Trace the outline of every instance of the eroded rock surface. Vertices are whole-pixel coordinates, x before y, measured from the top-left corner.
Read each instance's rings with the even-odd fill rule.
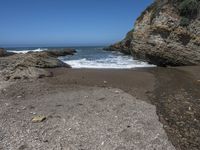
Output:
[[[4,48],[0,48],[0,57],[4,57],[14,55],[16,53],[11,52],[7,52]]]
[[[0,58],[0,72],[1,78],[5,79],[3,80],[18,79],[38,78],[39,78],[47,76],[51,76],[52,74],[44,69],[44,68],[48,68],[65,67],[70,68],[70,65],[67,64],[56,58],[56,57],[66,55],[70,55],[74,54],[75,50],[66,50],[60,51],[56,50],[57,51],[32,52],[31,52],[24,54],[15,54],[11,56],[5,57],[5,56]],[[5,50],[1,52],[5,54],[7,53]]]
[[[135,23],[134,29],[129,32],[124,40],[111,46],[109,49],[112,50],[117,50],[126,53],[131,53],[135,57],[142,59],[154,64],[161,66],[165,66],[170,65],[170,66],[191,65],[200,65],[200,14],[198,10],[194,15],[195,9],[199,10],[200,3],[200,0],[177,0],[156,0],[153,4],[146,9],[137,20]],[[180,8],[186,1],[192,1],[190,4],[185,4],[186,10],[188,10],[187,14],[181,14]],[[187,7],[191,6],[191,3],[198,3],[192,7],[189,11]]]

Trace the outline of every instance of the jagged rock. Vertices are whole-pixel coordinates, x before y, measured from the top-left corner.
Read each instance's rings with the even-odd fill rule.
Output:
[[[56,58],[50,56],[46,53],[27,53],[25,54],[17,54],[12,56],[6,57],[1,58],[0,61],[1,67],[7,67],[7,68],[11,67],[15,68],[22,67],[29,67],[46,68],[64,67],[66,67],[70,68],[71,67],[60,60]]]
[[[45,55],[45,54],[50,56],[53,57],[57,57],[69,55],[73,55],[77,52],[76,51],[75,49],[57,49],[59,50],[55,49],[50,49],[52,50],[47,50],[38,52],[34,52],[32,51],[28,52],[29,54],[36,53]]]
[[[61,50],[48,50],[43,52],[50,54],[49,55],[53,57],[57,57],[69,55],[73,55],[77,52],[76,51],[75,49],[65,49]]]
[[[0,48],[0,57],[4,57],[14,55],[16,53],[11,52],[7,52],[4,48]]]
[[[71,68],[71,66],[54,57],[52,57],[49,53],[45,52],[30,52],[32,53],[21,54],[17,54],[7,57],[1,57],[0,60],[0,75],[2,79],[2,76],[4,80],[10,80],[23,79],[36,78],[47,77],[52,76],[51,72],[43,69],[46,68],[51,68],[62,67]]]
[[[0,57],[3,57],[4,56],[6,52],[5,49],[1,48],[0,49]]]
[[[176,0],[156,0],[152,5],[147,8],[135,22],[134,30],[129,32],[124,40],[113,45],[108,49],[113,50],[117,50],[126,53],[131,53],[133,56],[138,58],[160,66],[167,66],[196,65],[200,65],[200,13],[189,15],[186,19],[179,11],[179,6],[181,2]],[[187,24],[183,22],[184,19],[188,21]],[[196,1],[200,5],[200,1]]]
[[[118,43],[117,43],[108,47],[104,48],[104,50],[109,51],[118,51],[127,55],[131,55],[130,49],[128,47],[122,46],[120,42]]]
[[[19,68],[17,68],[13,70],[8,70],[10,69],[4,70],[5,71],[1,74],[4,76],[4,80],[13,80],[34,79],[46,77],[52,77],[53,75],[52,73],[44,69],[33,67],[27,67],[25,68],[23,67]]]

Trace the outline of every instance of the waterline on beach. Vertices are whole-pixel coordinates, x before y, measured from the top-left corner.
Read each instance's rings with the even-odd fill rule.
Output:
[[[69,56],[59,57],[60,60],[72,66],[72,68],[91,68],[96,69],[94,68],[101,69],[129,69],[133,68],[152,67],[156,67],[153,65],[149,64],[146,62],[134,59],[132,56],[125,55],[121,53],[117,52],[105,51],[104,52],[103,47],[75,47],[75,48],[77,52],[75,55],[71,56]],[[38,52],[53,49],[64,49],[62,48],[13,48],[7,50],[10,51],[17,53],[26,53],[31,51],[34,52]]]

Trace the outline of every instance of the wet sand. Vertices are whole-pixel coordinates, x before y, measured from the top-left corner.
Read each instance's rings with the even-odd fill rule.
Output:
[[[53,72],[54,76],[52,77],[29,81],[19,81],[11,86],[1,89],[0,101],[1,105],[0,113],[1,118],[0,140],[4,141],[0,148],[4,149],[7,145],[11,150],[15,145],[19,149],[34,149],[30,147],[37,149],[51,149],[54,144],[54,149],[122,149],[174,149],[173,144],[177,150],[200,150],[200,82],[198,81],[200,76],[200,67],[180,67],[178,68],[148,68],[128,70],[66,69],[61,68],[48,70]],[[32,124],[30,118],[36,114],[42,114],[47,116],[46,121],[38,124]],[[133,110],[139,113],[141,109],[143,114],[135,115]],[[119,116],[115,123],[112,117],[114,116]],[[152,134],[148,138],[147,133],[151,132]],[[13,138],[19,137],[19,135],[24,136],[14,140]],[[16,135],[12,138],[11,131]],[[138,142],[143,147],[139,147],[136,143]],[[75,122],[82,125],[77,127]],[[144,143],[146,137],[149,142]],[[139,123],[135,123],[134,120],[139,120]],[[136,128],[141,125],[143,128]],[[156,134],[161,135],[156,138]],[[73,132],[68,133],[71,129]],[[116,108],[115,103],[118,104]]]

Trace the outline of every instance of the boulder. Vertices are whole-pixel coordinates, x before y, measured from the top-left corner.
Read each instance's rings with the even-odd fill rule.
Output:
[[[53,75],[48,71],[44,69],[47,68],[51,68],[62,67],[71,68],[70,65],[67,64],[56,58],[51,56],[47,53],[41,52],[33,52],[31,53],[21,54],[17,54],[7,57],[1,57],[0,60],[0,76],[1,76],[6,80],[15,79],[13,80],[20,79],[26,79],[35,78],[48,77]]]
[[[66,67],[70,68],[71,67],[60,60],[56,58],[52,57],[45,53],[28,53],[26,54],[16,54],[12,56],[6,57],[1,58],[0,61],[1,67],[8,67],[12,66],[19,67],[17,66],[28,67],[47,68],[65,67]]]
[[[17,61],[15,63],[16,66],[29,67],[46,68],[50,68],[63,67],[72,68],[69,65],[54,57],[49,56],[49,54],[47,53],[39,53],[35,52],[37,53],[33,53],[21,54],[13,55],[12,57],[8,57],[9,59],[11,58]]]
[[[4,48],[0,48],[0,57],[4,57],[9,56],[16,54],[17,53],[11,52],[7,52]]]
[[[8,81],[9,80],[17,80],[32,79],[36,79],[46,77],[51,77],[53,76],[52,72],[48,71],[44,69],[33,67],[18,67],[15,69],[8,69],[4,70],[1,74],[4,80]]]
[[[2,48],[0,48],[0,57],[1,57],[5,56],[6,52],[6,50]]]

